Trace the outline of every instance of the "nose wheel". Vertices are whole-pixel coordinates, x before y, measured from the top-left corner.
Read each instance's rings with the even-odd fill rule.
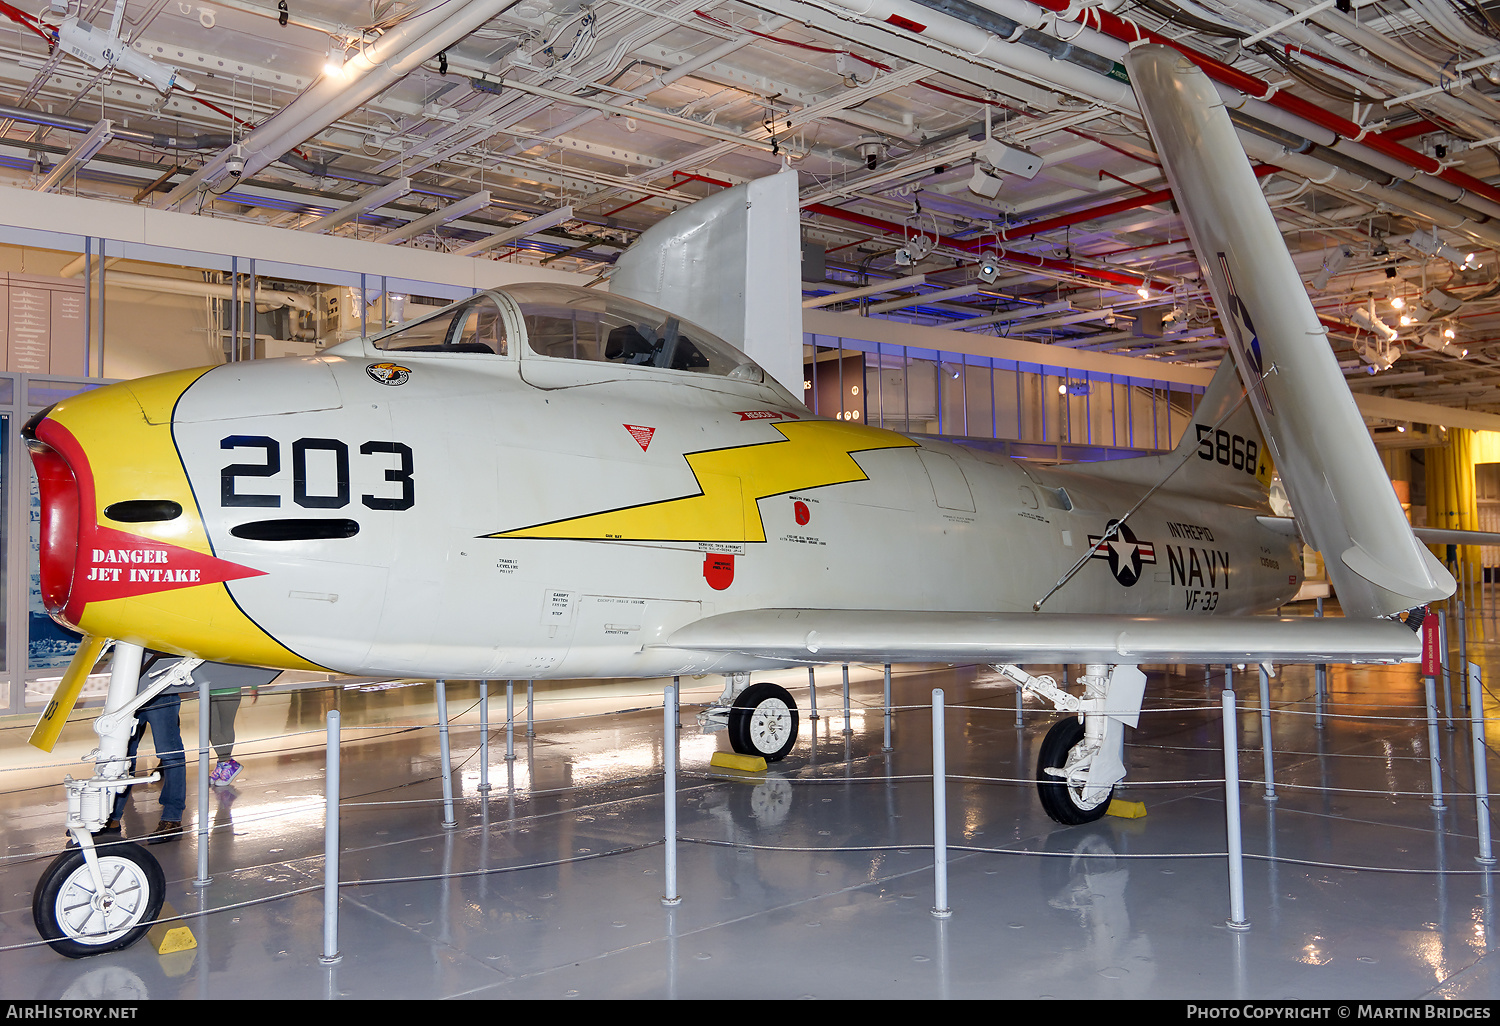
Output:
[[[158,917],[164,900],[165,877],[156,859],[137,844],[120,843],[96,850],[101,889],[82,849],[71,847],[57,857],[38,881],[33,895],[32,912],[37,931],[56,952],[74,959],[125,948],[140,938]]]
[[[1085,740],[1085,726],[1076,717],[1070,716],[1056,722],[1044,738],[1039,751],[1037,773],[1039,797],[1043,808],[1053,820],[1066,825],[1075,825],[1096,821],[1107,812],[1114,788],[1087,787],[1086,783],[1087,761],[1093,754],[1080,744]]]
[[[762,756],[767,762],[778,761],[788,754],[796,742],[799,720],[795,702],[786,690],[774,684],[762,682],[746,687],[735,699],[728,717],[728,727],[731,746],[737,754]]]

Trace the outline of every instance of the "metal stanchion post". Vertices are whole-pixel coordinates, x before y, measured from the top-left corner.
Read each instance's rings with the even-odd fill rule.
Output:
[[[1487,779],[1487,762],[1488,750],[1485,739],[1485,716],[1483,707],[1482,680],[1480,668],[1477,664],[1468,663],[1468,684],[1472,737],[1476,808],[1476,826],[1479,844],[1479,854],[1475,860],[1484,865],[1492,865],[1496,862],[1491,849],[1489,803]]]
[[[843,734],[848,735],[852,734],[850,707],[849,680],[849,666],[845,662],[842,666],[843,676],[843,703],[844,725]]]
[[[809,665],[808,670],[809,702],[810,704],[810,720],[815,721],[819,719],[819,715],[817,710],[815,676],[815,668]]]
[[[1279,799],[1275,792],[1273,758],[1269,695],[1269,672],[1263,663],[1259,669],[1260,716],[1262,735],[1264,774],[1264,801],[1274,802]]]
[[[193,882],[194,886],[205,887],[213,881],[208,872],[209,836],[209,804],[210,778],[209,761],[210,722],[211,718],[209,684],[206,673],[198,682],[199,712],[198,778],[197,867],[197,875]]]
[[[505,757],[507,761],[514,761],[516,757],[514,749],[514,683],[513,679],[508,679],[506,683],[506,753]]]
[[[535,733],[533,711],[534,693],[533,680],[527,679],[527,699],[526,703],[527,711],[527,722],[526,733],[528,737],[533,737]]]
[[[664,775],[664,824],[665,856],[664,893],[661,900],[664,905],[674,906],[682,902],[677,890],[677,824],[676,819],[677,727],[675,714],[677,699],[675,686],[669,686],[664,690],[663,735]]]
[[[1450,662],[1448,645],[1447,618],[1447,610],[1439,610],[1438,615],[1438,636],[1445,723],[1449,731],[1456,729],[1452,713]]]
[[[480,770],[480,782],[477,788],[478,793],[487,794],[491,789],[488,774],[489,749],[488,710],[488,680],[482,680],[480,684],[480,748],[479,752]]]
[[[1245,915],[1242,842],[1241,833],[1236,711],[1234,691],[1227,689],[1222,692],[1224,749],[1226,822],[1228,847],[1231,916],[1226,925],[1233,930],[1248,930],[1251,926]]]
[[[1466,637],[1467,633],[1466,624],[1466,603],[1461,599],[1457,604],[1458,659],[1460,670],[1468,665]],[[1468,688],[1464,689],[1466,709],[1469,707]]]
[[[889,752],[893,750],[892,739],[892,727],[891,665],[887,663],[884,667],[883,677],[884,681],[883,691],[884,697],[884,734],[883,751]]]
[[[340,782],[340,714],[336,709],[327,712],[325,771],[325,870],[324,893],[324,930],[323,953],[319,961],[324,964],[336,964],[343,958],[338,949],[339,810]]]
[[[952,912],[948,905],[947,882],[945,755],[944,736],[944,714],[943,693],[942,689],[933,689],[932,694],[932,757],[933,773],[935,902],[931,912],[937,918],[949,918]]]
[[[1427,709],[1429,755],[1431,782],[1433,798],[1430,808],[1435,811],[1443,811],[1447,808],[1444,803],[1441,776],[1441,762],[1435,691],[1437,686],[1433,675],[1425,675],[1423,679]]]
[[[449,739],[449,728],[445,681],[436,679],[435,683],[439,722],[439,732],[444,818],[441,825],[445,828],[452,828],[456,826],[452,789],[451,766],[451,755]]]
[[[1324,713],[1327,690],[1327,664],[1320,663],[1315,665],[1315,729],[1320,730],[1324,728]],[[1322,618],[1324,614],[1323,607],[1323,598],[1319,597],[1316,601],[1316,618]]]

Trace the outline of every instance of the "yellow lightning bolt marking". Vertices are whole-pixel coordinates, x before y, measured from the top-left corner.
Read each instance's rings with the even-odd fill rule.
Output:
[[[786,439],[684,455],[701,488],[701,493],[489,535],[498,538],[555,538],[601,540],[752,542],[766,541],[757,500],[788,492],[869,479],[852,457],[853,452],[918,446],[916,442],[893,433],[845,422],[801,421],[772,424]]]

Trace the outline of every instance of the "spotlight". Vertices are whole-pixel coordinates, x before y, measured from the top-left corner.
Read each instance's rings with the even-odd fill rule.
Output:
[[[1331,251],[1320,268],[1312,277],[1310,284],[1314,290],[1321,291],[1326,289],[1331,277],[1341,272],[1350,259],[1352,255],[1348,249],[1339,247]]]
[[[977,274],[981,281],[991,285],[998,279],[999,269],[997,258],[993,252],[986,251],[981,254],[980,263]]]

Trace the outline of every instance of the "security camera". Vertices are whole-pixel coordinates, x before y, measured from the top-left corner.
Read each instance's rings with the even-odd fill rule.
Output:
[[[888,149],[888,145],[884,139],[878,136],[862,136],[856,143],[858,153],[865,163],[868,170],[874,171],[881,160],[885,159]]]
[[[234,151],[227,157],[225,166],[229,176],[235,179],[239,179],[243,172],[245,164],[245,159],[239,147],[235,147]]]

